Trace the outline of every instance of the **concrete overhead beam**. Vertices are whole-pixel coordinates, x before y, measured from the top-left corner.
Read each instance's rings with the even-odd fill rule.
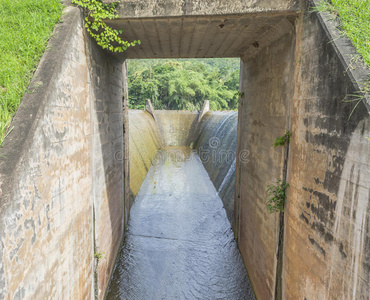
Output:
[[[283,12],[290,12],[294,13],[300,10],[300,0],[277,0],[273,1],[267,0],[143,0],[139,1],[135,0],[121,0],[118,9],[119,18],[123,19],[128,18],[176,17],[183,16],[216,15],[245,14],[253,13],[270,12],[276,13]]]
[[[117,29],[123,29],[123,39],[130,41],[141,40],[141,44],[127,49],[121,57],[133,59],[160,58],[201,58],[224,57],[241,57],[254,55],[273,41],[294,30],[294,22],[297,14],[285,14],[253,13],[241,15],[205,16],[195,16],[164,18],[144,18],[140,19],[134,18],[128,19],[108,20],[108,24]]]
[[[129,0],[121,0],[117,8],[118,18],[114,20],[106,20],[107,24],[117,29],[123,29],[122,39],[129,41],[140,40],[141,44],[126,50],[124,54],[116,54],[121,59],[188,58],[239,57],[254,55],[278,36],[279,37],[291,31],[296,17],[299,13],[302,6],[303,0],[278,0],[274,1],[264,0]],[[266,39],[260,40],[265,35]]]

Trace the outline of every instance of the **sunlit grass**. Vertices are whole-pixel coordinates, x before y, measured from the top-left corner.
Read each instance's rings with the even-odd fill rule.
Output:
[[[339,17],[341,22],[341,31],[348,36],[351,40],[358,53],[361,55],[366,65],[370,68],[370,0],[333,0],[329,1],[322,1],[319,5],[317,9],[327,11]]]
[[[61,15],[63,7],[59,0],[0,0],[0,145],[1,145],[11,121],[29,84],[34,72],[41,57],[46,48],[47,42],[51,35],[55,24],[57,23]]]

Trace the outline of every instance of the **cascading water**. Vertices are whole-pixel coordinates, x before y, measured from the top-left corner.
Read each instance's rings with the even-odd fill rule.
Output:
[[[204,116],[197,129],[197,138],[195,143],[195,147],[204,165],[224,204],[230,223],[233,219],[235,188],[235,175],[237,136],[238,112],[209,112]]]

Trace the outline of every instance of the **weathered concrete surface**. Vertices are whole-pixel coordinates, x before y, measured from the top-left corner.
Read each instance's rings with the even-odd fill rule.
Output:
[[[109,290],[107,299],[254,299],[252,290],[221,200],[197,154],[187,147],[167,147],[162,150],[148,173],[132,208],[129,225]]]
[[[210,111],[210,102],[209,100],[205,100],[199,113],[198,118],[198,122],[200,122],[203,117],[206,113]]]
[[[162,17],[174,17],[206,15],[226,15],[235,14],[258,13],[264,12],[275,13],[284,13],[291,12],[296,13],[300,8],[300,0],[278,0],[274,1],[262,0],[182,0],[143,0],[139,2],[134,0],[121,0],[118,9],[119,18],[139,18]]]
[[[218,193],[224,205],[230,223],[232,223],[234,218],[235,177],[236,165],[237,130],[238,116],[238,112],[211,112],[205,114],[198,125],[194,141],[194,146]],[[243,158],[247,159],[247,156]]]
[[[275,295],[276,273],[276,257],[278,244],[279,218],[278,214],[270,214],[266,206],[266,192],[267,185],[274,183],[283,176],[283,149],[271,147],[274,139],[283,135],[285,130],[289,128],[290,105],[294,88],[295,44],[294,27],[291,25],[291,32],[269,46],[254,57],[242,62],[241,70],[240,89],[241,95],[239,109],[238,142],[236,169],[236,198],[234,231],[236,232],[239,246],[252,284],[258,299],[274,299]],[[249,153],[248,159],[243,162],[242,158]]]
[[[369,299],[370,295],[370,160],[370,118],[365,106],[361,102],[348,121],[349,116],[356,103],[344,103],[345,95],[357,93],[359,86],[353,79],[366,79],[367,69],[358,64],[353,48],[347,39],[339,38],[339,32],[334,34],[332,22],[328,17],[307,12],[301,20],[302,27],[298,27],[296,84],[292,116],[292,142],[290,147],[289,196],[288,194],[284,267],[284,299]]]
[[[141,45],[137,45],[126,50],[124,54],[119,56],[132,59],[139,58],[193,58],[216,57],[244,57],[254,55],[273,41],[277,40],[290,31],[291,24],[296,17],[296,14],[281,15],[269,14],[241,15],[205,16],[195,16],[176,18],[167,18],[122,19],[107,21],[107,23],[118,29],[124,29],[123,38],[130,41],[137,40],[141,40]]]
[[[199,113],[195,111],[171,111],[156,110],[155,114],[159,130],[163,138],[164,144],[167,146],[190,146],[194,139],[196,130],[198,123],[198,117]]]
[[[163,139],[156,123],[152,115],[145,111],[137,110],[129,110],[129,128],[130,126],[129,137],[130,177],[130,208],[134,199],[138,193],[143,182],[159,149],[161,149],[164,145]]]
[[[125,61],[122,68],[123,78],[123,117],[124,121],[123,125],[124,145],[124,208],[125,210],[124,215],[125,229],[129,218],[130,204],[130,186],[129,151],[129,107],[128,102],[129,98],[128,93],[128,75],[127,64]]]
[[[114,58],[100,49],[92,39],[87,38],[88,69],[90,70],[90,75],[88,87],[90,89],[92,105],[92,126],[93,131],[90,155],[92,162],[92,172],[91,177],[94,208],[94,253],[105,253],[103,259],[97,260],[96,271],[97,280],[95,293],[98,299],[103,299],[122,240],[124,229],[124,160],[125,156],[123,130],[123,85],[122,62]]]
[[[69,7],[64,13],[64,22],[58,25],[47,51],[40,64],[32,83],[35,88],[34,93],[26,95],[12,123],[14,129],[7,139],[1,151],[0,176],[1,183],[0,236],[1,241],[0,298],[13,299],[37,299],[56,298],[85,299],[94,298],[94,288],[102,299],[115,260],[123,232],[123,162],[116,161],[117,155],[122,154],[123,139],[122,124],[122,83],[121,64],[101,51],[85,36],[81,13],[78,9]],[[105,252],[105,259],[95,263],[94,252]]]
[[[259,50],[289,32],[289,26],[293,21],[300,10],[301,0],[279,0],[275,1],[261,0],[206,0],[162,0],[158,1],[148,0],[141,1],[121,0],[118,9],[118,20],[108,20],[107,23],[118,29],[124,28],[123,38],[129,41],[140,40],[142,44],[128,49],[121,57],[128,58],[192,58],[215,57],[243,57]]]

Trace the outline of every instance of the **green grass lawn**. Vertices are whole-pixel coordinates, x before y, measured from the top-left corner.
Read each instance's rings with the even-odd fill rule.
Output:
[[[55,25],[58,21],[62,13],[63,7],[59,0],[0,0],[0,145],[2,144],[4,137],[12,119],[29,84],[34,72],[50,38]]]
[[[326,10],[340,17],[342,27],[341,29],[351,40],[358,52],[363,58],[367,66],[370,68],[370,0],[332,0],[330,1],[322,2],[317,9],[322,10]]]

